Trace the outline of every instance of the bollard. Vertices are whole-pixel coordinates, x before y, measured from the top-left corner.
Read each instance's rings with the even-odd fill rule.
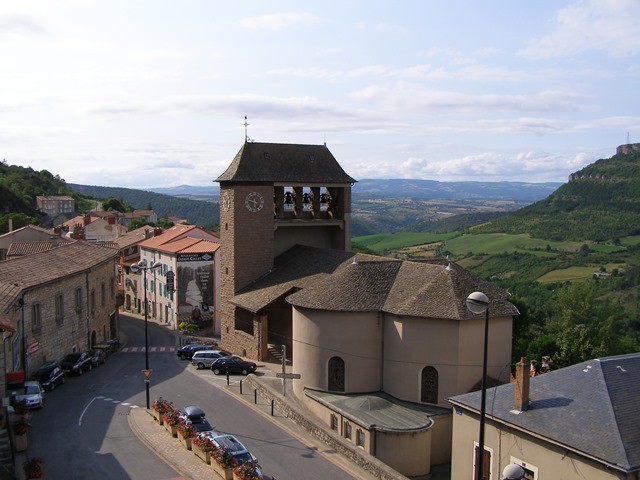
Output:
[[[240,395],[242,395],[243,391],[243,380],[241,379],[239,383],[240,391]]]
[[[258,405],[257,404],[257,389],[255,389],[254,392],[254,404]]]
[[[231,385],[230,384],[230,381],[229,372],[227,372],[226,378],[227,382],[227,386]]]
[[[273,418],[274,414],[274,401],[272,398],[271,403],[271,415]]]

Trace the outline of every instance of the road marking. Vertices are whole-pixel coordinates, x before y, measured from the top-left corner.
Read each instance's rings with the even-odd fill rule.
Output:
[[[169,346],[155,346],[153,347],[149,347],[149,353],[161,353],[174,352],[176,347]],[[118,351],[125,353],[144,353],[146,347],[142,346],[133,346],[131,347],[123,347]]]

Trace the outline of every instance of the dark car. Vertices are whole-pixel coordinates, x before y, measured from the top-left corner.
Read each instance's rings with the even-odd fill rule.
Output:
[[[195,405],[187,405],[184,409],[182,417],[189,420],[198,433],[203,432],[211,432],[215,429],[208,421],[205,417],[205,412],[199,407]]]
[[[89,353],[91,357],[91,363],[93,367],[97,367],[100,365],[105,363],[106,357],[105,352],[101,349],[93,349],[89,351]]]
[[[197,344],[188,344],[176,350],[176,354],[180,359],[187,360],[191,360],[193,354],[197,351],[212,350],[217,348],[213,345]]]
[[[67,355],[62,359],[60,363],[60,367],[66,372],[72,373],[76,375],[81,375],[85,372],[91,371],[92,367],[91,357],[88,352],[77,352],[75,353],[71,353]]]
[[[229,374],[238,373],[246,375],[255,371],[257,367],[256,363],[244,360],[236,356],[230,357],[222,357],[214,361],[211,366],[213,373],[217,375],[231,373]]]
[[[33,375],[33,380],[38,380],[42,386],[44,390],[54,390],[56,386],[64,384],[66,380],[66,374],[60,367],[58,362],[54,360],[44,363]]]

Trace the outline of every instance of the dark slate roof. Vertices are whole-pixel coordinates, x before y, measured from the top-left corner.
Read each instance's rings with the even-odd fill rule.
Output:
[[[243,289],[231,301],[235,304],[254,313],[285,295],[288,302],[297,307],[333,311],[380,311],[400,315],[463,320],[475,317],[466,308],[465,299],[473,291],[480,290],[487,294],[491,301],[490,316],[512,316],[518,313],[517,309],[507,301],[508,293],[474,276],[470,272],[453,263],[447,269],[447,262],[431,263],[420,263],[362,254],[303,246],[298,245],[281,255],[276,261],[274,270]]]
[[[326,146],[318,145],[278,144],[246,142],[235,157],[225,172],[216,179],[217,182],[284,182],[325,185],[336,184],[350,184],[356,182],[353,178],[347,175]]]
[[[432,417],[440,415],[451,415],[451,410],[440,407],[401,401],[383,392],[359,394],[339,394],[320,391],[305,388],[305,394],[319,402],[342,414],[354,422],[368,429],[395,432],[407,432],[424,430],[430,427],[433,423]]]
[[[23,291],[33,287],[51,282],[69,275],[77,274],[117,257],[119,252],[115,249],[80,241],[72,241],[47,251],[22,256],[0,262],[0,312],[6,311]]]
[[[598,459],[602,462],[625,472],[640,471],[640,408],[638,404],[640,397],[640,353],[602,358],[589,361],[530,378],[530,408],[518,414],[514,408],[514,383],[487,390],[487,417],[562,445],[571,450]],[[449,401],[455,405],[479,412],[481,396],[480,391],[453,397]]]

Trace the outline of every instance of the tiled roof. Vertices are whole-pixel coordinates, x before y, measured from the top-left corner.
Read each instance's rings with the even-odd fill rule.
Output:
[[[43,241],[21,242],[12,242],[7,251],[7,257],[13,257],[32,254],[49,250],[64,243],[70,243],[67,239],[60,238],[55,241]]]
[[[147,230],[152,232],[148,235],[153,235],[154,228],[147,225],[145,225],[118,237],[112,240],[121,248],[125,248],[136,244],[146,239],[147,239]]]
[[[114,249],[81,241],[74,241],[57,247],[47,251],[19,257],[0,262],[0,311],[5,311],[23,290],[81,272],[118,256],[118,252]]]
[[[483,291],[491,301],[489,312],[491,316],[512,316],[518,313],[517,309],[507,301],[508,293],[476,277],[460,266],[453,264],[448,268],[446,262],[434,263],[419,263],[342,251],[297,246],[282,254],[277,260],[274,270],[242,290],[230,300],[235,304],[255,313],[282,296],[291,293],[286,299],[294,306],[331,311],[380,311],[400,315],[463,320],[474,318],[465,306],[466,297],[473,291]]]
[[[242,147],[225,172],[216,179],[217,182],[284,182],[327,185],[332,184],[349,184],[355,182],[353,178],[347,175],[326,146],[321,145],[276,144],[247,142]]]
[[[36,198],[44,199],[49,200],[73,200],[73,198],[69,196],[37,196]]]
[[[640,471],[640,419],[638,404],[640,397],[640,353],[610,357],[592,360],[530,378],[530,408],[518,414],[514,410],[514,383],[487,390],[487,418],[492,418],[518,429],[560,444],[573,451],[585,454],[624,472]],[[448,400],[455,405],[479,411],[481,396],[479,391],[454,397]]]
[[[140,244],[141,247],[150,248],[150,249],[157,248],[167,243],[171,242],[178,237],[182,236],[186,234],[190,231],[199,227],[192,225],[176,225],[166,230],[160,235],[150,238],[146,240]]]
[[[432,417],[440,415],[450,415],[450,410],[441,407],[405,402],[397,399],[383,392],[359,394],[338,394],[304,388],[305,394],[319,402],[342,414],[346,417],[365,428],[393,432],[402,432],[419,431],[429,428],[433,423]]]
[[[214,252],[220,247],[220,243],[213,242],[206,240],[187,237],[157,247],[156,250],[169,253],[210,253]]]

